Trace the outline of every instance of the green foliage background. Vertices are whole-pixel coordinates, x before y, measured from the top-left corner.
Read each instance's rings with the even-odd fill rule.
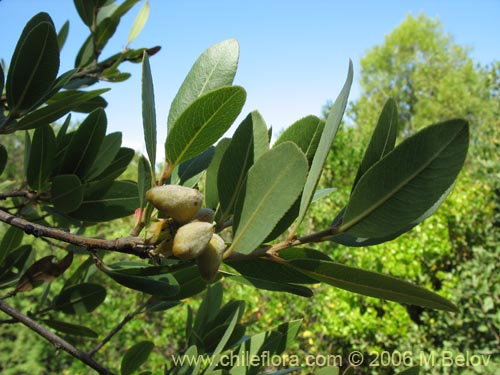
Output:
[[[437,291],[460,307],[460,312],[455,314],[399,305],[353,294],[324,285],[313,288],[315,296],[310,299],[252,289],[235,283],[228,284],[225,299],[243,299],[248,303],[245,317],[250,333],[267,329],[279,321],[300,318],[304,319],[299,339],[288,353],[303,356],[310,354],[347,354],[354,349],[369,354],[375,352],[409,350],[413,353],[451,350],[462,353],[468,350],[476,354],[492,354],[492,364],[486,369],[436,368],[424,370],[429,374],[495,374],[500,368],[500,277],[497,268],[500,264],[499,225],[499,124],[500,108],[498,62],[486,67],[475,64],[467,50],[455,44],[451,36],[444,34],[440,23],[423,15],[410,16],[379,45],[370,50],[362,60],[360,99],[350,105],[348,119],[337,135],[319,186],[336,190],[314,204],[309,220],[301,229],[324,228],[347,201],[352,183],[365,146],[385,100],[394,96],[400,112],[400,139],[430,123],[453,117],[465,117],[471,121],[473,139],[467,165],[450,197],[435,215],[395,241],[367,248],[348,248],[331,243],[320,245],[335,261],[393,275]],[[172,354],[184,349],[182,339],[186,315],[184,306],[179,306],[165,312],[145,314],[129,323],[107,346],[99,358],[117,368],[124,351],[140,340],[152,340],[156,348],[147,364],[150,369],[160,369]],[[5,375],[38,374],[84,374],[88,369],[65,354],[55,352],[51,346],[24,327],[2,324],[0,330],[0,369]],[[92,314],[83,317],[85,324],[99,332],[107,332],[140,302],[140,294],[127,289],[113,287],[113,282],[96,272],[90,272],[86,279],[109,285],[106,301]],[[86,235],[116,237],[124,235],[122,222],[100,225],[86,231]],[[26,299],[16,299],[17,307],[24,311],[44,291],[35,289]],[[22,153],[15,138],[10,137],[9,156],[22,165]],[[37,243],[37,256],[58,251],[38,240],[29,240]],[[134,162],[121,178],[134,179],[137,167]],[[372,374],[391,374],[393,369],[375,368]],[[14,163],[10,160],[6,176],[15,177]],[[193,308],[199,304],[197,297],[187,301]],[[54,283],[50,288],[57,291],[61,285]],[[125,259],[112,254],[113,260]],[[85,348],[86,341],[77,342]]]

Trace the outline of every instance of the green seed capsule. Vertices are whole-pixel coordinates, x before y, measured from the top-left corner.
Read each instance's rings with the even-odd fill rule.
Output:
[[[171,217],[177,222],[181,224],[184,224],[190,221],[197,213],[200,209],[203,201],[203,196],[198,190],[178,185],[165,185],[163,186],[154,187],[146,192],[146,199],[156,208],[160,211]]]
[[[193,259],[199,256],[207,246],[211,239],[214,232],[214,227],[211,223],[201,222],[191,222],[179,228],[174,238],[172,251],[175,256],[181,259],[186,260]]]
[[[226,248],[226,245],[223,239],[218,235],[214,234],[211,239],[209,243],[203,252],[196,259],[196,260],[200,274],[205,281],[210,282],[214,280],[222,261],[223,254]]]

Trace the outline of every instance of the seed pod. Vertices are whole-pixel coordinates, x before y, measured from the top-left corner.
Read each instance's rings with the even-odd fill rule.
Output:
[[[209,282],[213,281],[222,262],[222,258],[226,245],[223,239],[218,235],[214,234],[211,239],[209,243],[203,252],[196,259],[196,260],[200,274],[205,281]]]
[[[198,190],[178,185],[165,185],[152,188],[146,192],[146,199],[156,208],[160,211],[171,217],[180,224],[184,224],[190,221],[199,210],[203,201],[203,196]]]
[[[173,254],[180,259],[187,260],[195,258],[200,255],[207,246],[214,232],[214,227],[211,223],[199,222],[191,222],[179,228],[174,238],[173,245]]]
[[[211,223],[214,221],[215,211],[209,208],[201,208],[192,219],[192,221],[199,221],[204,222]]]

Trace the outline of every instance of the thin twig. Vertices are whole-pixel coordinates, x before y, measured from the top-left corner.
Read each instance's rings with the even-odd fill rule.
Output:
[[[32,191],[20,190],[16,190],[11,192],[5,193],[1,193],[0,196],[0,200],[4,200],[10,198],[20,197],[24,197],[29,199],[33,199],[37,198],[37,194],[36,193]]]
[[[86,248],[87,250],[98,249],[109,250],[122,253],[134,255],[143,258],[149,258],[149,251],[152,247],[143,245],[141,238],[127,237],[110,240],[91,238],[72,234],[66,231],[56,228],[47,227],[42,225],[36,224],[13,215],[7,212],[0,210],[0,221],[4,222],[12,226],[22,229],[27,234],[37,237],[46,237],[51,238]]]
[[[101,374],[108,375],[114,375],[111,371],[96,361],[87,353],[78,349],[57,335],[43,327],[38,323],[27,316],[21,313],[1,300],[0,301],[0,310],[17,320],[53,344],[57,349],[61,349],[78,359]]]
[[[101,349],[105,344],[111,340],[114,335],[118,333],[121,329],[137,315],[140,313],[146,304],[144,303],[139,306],[134,312],[127,314],[119,324],[113,328],[103,340],[96,345],[93,349],[88,352],[88,355],[92,357],[95,353]]]

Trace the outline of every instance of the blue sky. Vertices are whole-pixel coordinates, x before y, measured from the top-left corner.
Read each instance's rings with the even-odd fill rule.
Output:
[[[500,22],[500,1],[496,0],[372,1],[364,0],[339,1],[315,0],[302,1],[268,0],[241,1],[217,0],[212,1],[192,0],[178,1],[150,0],[151,12],[149,20],[141,34],[130,47],[162,45],[162,50],[151,59],[155,88],[159,141],[163,142],[166,135],[166,121],[171,101],[192,64],[203,50],[216,42],[230,38],[238,38],[241,50],[239,67],[235,82],[247,90],[247,100],[242,116],[255,109],[259,110],[269,126],[273,126],[276,132],[308,114],[320,114],[325,101],[335,97],[341,88],[346,75],[349,58],[354,62],[355,79],[350,98],[355,100],[359,93],[357,78],[360,58],[372,47],[383,42],[384,36],[396,27],[410,13],[415,15],[420,12],[443,21],[445,32],[451,33],[458,44],[472,47],[471,56],[478,62],[485,64],[499,59],[498,26]],[[41,10],[51,14],[57,29],[69,18],[70,32],[67,43],[62,52],[61,72],[72,68],[74,56],[88,34],[70,0],[0,0],[0,57],[9,61],[23,27],[30,17]],[[108,131],[123,131],[125,144],[138,150],[144,150],[142,134],[140,98],[140,64],[127,64],[122,65],[122,70],[131,72],[133,77],[124,83],[99,85],[113,88],[106,96],[108,103]],[[141,2],[123,19],[118,31],[103,53],[104,57],[120,50],[125,46],[129,29],[142,3]]]

